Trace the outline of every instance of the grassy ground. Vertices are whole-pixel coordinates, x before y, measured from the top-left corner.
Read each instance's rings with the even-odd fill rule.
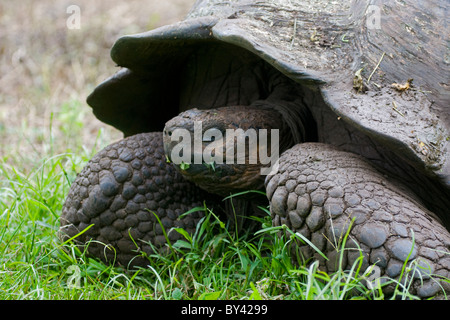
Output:
[[[171,253],[166,256],[156,255],[149,257],[149,268],[131,272],[103,265],[67,243],[58,241],[59,214],[71,182],[92,155],[106,145],[121,137],[120,133],[96,120],[85,103],[85,98],[97,84],[117,70],[109,56],[109,49],[118,36],[142,31],[182,19],[193,0],[149,1],[130,1],[114,4],[110,1],[75,1],[81,10],[81,29],[70,30],[66,27],[67,7],[74,3],[69,1],[0,1],[0,286],[0,299],[348,299],[357,297],[364,299],[384,299],[383,294],[376,288],[370,290],[362,285],[363,275],[356,262],[352,273],[341,271],[328,275],[320,272],[315,263],[307,267],[294,265],[288,253],[289,246],[297,240],[295,234],[280,238],[276,234],[281,230],[270,228],[270,219],[261,219],[261,233],[237,236],[209,211],[194,236],[186,236],[186,240],[171,244]]]

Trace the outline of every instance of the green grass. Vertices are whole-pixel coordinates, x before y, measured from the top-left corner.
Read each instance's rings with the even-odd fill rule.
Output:
[[[58,239],[59,215],[68,189],[76,174],[96,150],[46,156],[28,173],[21,172],[18,168],[0,162],[0,292],[0,299],[161,299],[167,300],[190,299],[274,299],[325,300],[367,299],[380,300],[385,298],[379,287],[369,289],[362,283],[365,277],[361,268],[362,256],[349,271],[339,270],[331,275],[320,271],[317,263],[306,265],[289,253],[291,245],[297,245],[303,238],[284,227],[272,227],[269,215],[264,218],[257,218],[262,228],[257,232],[238,235],[207,208],[195,208],[206,213],[193,236],[181,229],[177,229],[185,238],[169,245],[168,254],[155,254],[148,256],[149,266],[138,270],[128,271],[118,267],[107,266],[87,255],[69,242],[63,243]],[[398,297],[415,299],[402,291],[403,285],[397,284]],[[340,245],[345,248],[345,237]]]

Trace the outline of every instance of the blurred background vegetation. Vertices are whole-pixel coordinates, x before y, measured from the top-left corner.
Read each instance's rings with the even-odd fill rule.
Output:
[[[115,40],[122,35],[141,32],[181,20],[195,1],[191,0],[168,0],[164,1],[150,0],[134,0],[123,2],[103,0],[94,1],[80,0],[75,1],[29,0],[13,1],[1,0],[0,8],[0,159],[9,165],[18,166],[25,171],[33,166],[34,162],[49,154],[57,154],[67,152],[78,152],[80,148],[90,149],[108,144],[120,138],[121,133],[97,120],[84,100],[94,87],[119,69],[110,58],[109,51]],[[80,29],[69,29],[65,23],[71,14],[66,12],[69,5],[77,5],[81,11]]]

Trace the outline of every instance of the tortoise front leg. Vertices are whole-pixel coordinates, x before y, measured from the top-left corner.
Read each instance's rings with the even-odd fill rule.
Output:
[[[155,132],[134,135],[108,146],[93,157],[78,175],[72,185],[62,210],[61,221],[61,231],[64,239],[75,236],[93,224],[91,228],[76,238],[76,242],[84,245],[88,244],[88,253],[108,263],[114,262],[128,267],[134,265],[146,265],[146,259],[138,257],[140,250],[148,254],[153,252],[152,247],[164,248],[166,241],[162,228],[155,215],[156,213],[167,233],[171,227],[180,227],[192,233],[201,217],[201,212],[196,212],[179,219],[180,215],[197,206],[202,206],[207,194],[184,179],[166,159],[163,148],[162,133]],[[176,232],[170,232],[167,237],[173,242],[181,236]],[[105,245],[111,246],[115,250],[105,249]]]
[[[280,167],[277,174],[267,177],[266,182],[267,195],[271,203],[270,207],[274,225],[279,226],[283,224],[307,238],[328,257],[327,261],[306,244],[295,248],[306,259],[318,259],[322,268],[329,272],[335,271],[341,254],[343,237],[351,226],[344,250],[342,268],[348,269],[360,255],[359,247],[363,256],[362,271],[375,263],[381,275],[394,279],[399,277],[405,261],[416,263],[417,269],[414,275],[415,279],[411,291],[421,297],[429,297],[441,292],[440,284],[450,293],[450,284],[433,280],[430,275],[450,277],[450,233],[407,190],[375,170],[369,163],[359,156],[339,150],[331,146],[318,143],[304,143],[295,146],[280,156]]]

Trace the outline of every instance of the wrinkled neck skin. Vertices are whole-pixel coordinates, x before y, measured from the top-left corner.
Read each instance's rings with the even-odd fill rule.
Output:
[[[218,128],[223,134],[224,139],[222,143],[226,145],[226,129],[258,130],[268,129],[267,150],[261,148],[260,144],[250,146],[253,152],[271,155],[275,151],[280,153],[297,143],[316,140],[317,129],[313,117],[295,87],[286,83],[286,78],[277,71],[245,50],[231,49],[224,45],[201,47],[186,61],[179,86],[181,90],[179,100],[179,108],[185,112],[167,122],[165,132],[166,155],[170,158],[176,143],[169,141],[169,128],[184,128],[193,133],[195,121],[202,120],[202,133],[211,128]],[[213,163],[206,161],[200,164],[192,163],[199,151],[192,148],[190,156],[191,164],[182,166],[184,170],[179,168],[181,173],[188,179],[207,191],[224,196],[247,190],[262,190],[266,175],[261,175],[261,167],[268,164],[261,164],[260,157],[255,165],[248,162],[248,153],[244,155],[245,163],[237,163],[236,157],[232,165],[224,160],[220,163]],[[271,129],[279,129],[277,149],[272,151],[272,140]],[[214,147],[207,137],[202,143],[201,153]]]
[[[294,138],[279,112],[263,105],[256,106],[231,106],[206,110],[192,109],[184,112],[167,122],[163,133],[165,153],[169,161],[173,162],[185,178],[193,182],[203,189],[209,192],[224,196],[250,190],[263,190],[265,175],[263,169],[277,164],[279,153],[294,145]]]

